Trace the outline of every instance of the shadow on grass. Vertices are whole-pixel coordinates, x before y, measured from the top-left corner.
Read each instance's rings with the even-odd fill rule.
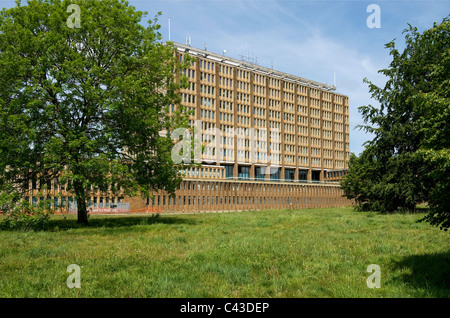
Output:
[[[393,215],[400,214],[398,215],[421,214],[426,214],[430,212],[430,208],[427,206],[420,206],[422,205],[417,206],[412,210],[399,209],[394,211],[381,211],[369,209],[362,208],[355,204],[354,203],[351,207],[354,209],[352,210],[356,212],[367,213],[374,213],[382,215]]]
[[[408,273],[402,274],[399,278],[406,284],[414,288],[427,291],[432,297],[441,298],[446,298],[450,297],[450,251],[443,253],[418,255],[414,255],[406,257],[399,261],[394,263],[394,269],[409,269]]]
[[[414,210],[409,210],[399,209],[395,211],[385,212],[379,212],[382,214],[421,214],[428,213],[430,212],[430,208],[427,206],[417,205]]]
[[[150,215],[143,215],[135,216],[137,215],[123,216],[98,216],[90,217],[87,225],[77,223],[76,217],[70,216],[66,218],[52,218],[47,222],[41,226],[27,229],[28,230],[53,232],[51,231],[62,231],[72,229],[78,229],[113,228],[117,229],[119,228],[124,229],[141,225],[164,224],[198,224],[197,220],[187,218],[171,216],[162,216],[158,214],[154,214]],[[8,228],[2,227],[0,230],[12,231],[19,230],[25,230],[22,228]]]
[[[196,224],[196,221],[187,218],[171,216],[161,216],[157,214],[146,216],[116,216],[112,217],[108,216],[104,217],[97,216],[89,219],[89,225],[83,225],[77,224],[75,220],[51,220],[49,224],[50,228],[57,226],[59,229],[72,228],[111,228],[130,227],[140,225],[165,224]],[[53,222],[55,222],[53,226]]]

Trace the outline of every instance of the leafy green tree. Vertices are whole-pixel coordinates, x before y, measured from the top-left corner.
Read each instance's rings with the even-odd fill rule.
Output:
[[[415,35],[423,41],[441,44],[439,45],[429,46],[428,49],[438,57],[435,63],[430,63],[427,76],[428,81],[434,83],[433,90],[429,91],[420,91],[414,98],[417,111],[421,116],[419,120],[420,130],[423,135],[421,146],[417,154],[428,165],[432,167],[428,175],[433,182],[429,200],[430,212],[423,220],[429,222],[434,225],[446,230],[450,227],[450,201],[448,198],[450,191],[450,77],[450,22],[448,18],[441,24],[437,25],[422,36]]]
[[[379,108],[369,105],[358,108],[366,124],[359,127],[374,135],[374,139],[366,143],[366,147],[359,158],[353,157],[349,166],[349,172],[342,184],[346,196],[355,200],[359,209],[392,212],[398,210],[414,210],[417,203],[428,202],[434,215],[426,218],[434,224],[448,227],[448,205],[444,198],[449,189],[450,181],[448,172],[449,158],[449,131],[448,124],[450,108],[449,97],[449,77],[450,24],[448,16],[439,24],[435,23],[433,27],[420,34],[412,25],[405,32],[405,47],[402,53],[396,50],[394,40],[386,45],[392,57],[391,67],[378,71],[386,76],[388,80],[382,89],[365,78],[372,96],[380,104]]]
[[[160,189],[173,193],[181,180],[171,158],[172,141],[170,135],[175,126],[186,125],[186,115],[169,116],[167,106],[181,102],[177,91],[185,82],[185,77],[178,75],[189,61],[181,62],[175,59],[173,46],[162,42],[156,15],[145,27],[140,22],[149,13],[137,11],[124,0],[29,0],[24,7],[18,0],[16,7],[0,11],[0,190],[12,189],[25,194],[32,179],[39,179],[41,186],[55,179],[68,185],[67,190],[76,197],[79,223],[88,223],[87,212],[91,188],[117,195],[149,195],[150,191]],[[78,20],[68,8],[72,3],[79,6]]]

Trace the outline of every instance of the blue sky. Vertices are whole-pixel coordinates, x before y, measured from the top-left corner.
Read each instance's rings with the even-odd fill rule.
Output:
[[[190,37],[192,46],[203,49],[206,45],[208,51],[222,54],[224,49],[227,56],[239,59],[241,55],[246,55],[257,59],[259,65],[325,83],[332,84],[336,73],[336,92],[349,96],[350,104],[350,151],[359,154],[363,149],[363,143],[372,137],[354,127],[363,121],[357,109],[361,105],[377,105],[376,101],[371,99],[367,85],[362,82],[365,77],[378,85],[383,85],[385,78],[377,71],[387,67],[391,61],[388,50],[383,45],[395,39],[398,47],[403,47],[404,37],[402,33],[409,23],[422,31],[431,27],[435,21],[439,22],[450,13],[450,0],[409,1],[375,0],[368,1],[346,0],[325,1],[297,0],[128,0],[136,9],[149,12],[148,19],[152,19],[157,12],[163,12],[159,18],[160,30],[164,40],[169,40],[168,18],[171,22],[170,34],[172,41],[183,43]],[[377,4],[380,9],[380,28],[368,28],[366,20],[372,13],[366,11],[368,4]],[[14,5],[14,0],[2,1],[2,7],[10,7]]]

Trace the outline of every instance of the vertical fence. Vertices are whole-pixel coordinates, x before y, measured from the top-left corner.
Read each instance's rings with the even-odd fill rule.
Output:
[[[189,180],[185,179],[175,193],[175,197],[163,192],[154,193],[154,196],[146,200],[138,198],[130,198],[131,206],[131,213],[146,212],[171,213],[191,213],[237,211],[252,211],[270,209],[293,209],[338,207],[352,204],[352,201],[345,198],[339,184],[331,184],[271,182],[266,182],[235,180]]]

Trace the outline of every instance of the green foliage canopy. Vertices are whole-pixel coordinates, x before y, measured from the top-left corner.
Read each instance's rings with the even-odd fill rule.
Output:
[[[372,97],[380,103],[380,108],[369,105],[358,108],[366,124],[359,127],[374,135],[374,139],[366,143],[363,153],[358,157],[352,155],[349,165],[349,174],[343,179],[342,187],[347,197],[355,200],[359,210],[375,210],[385,212],[392,212],[398,210],[414,210],[418,203],[428,202],[431,210],[430,214],[424,219],[432,224],[445,229],[450,226],[450,205],[447,197],[450,192],[450,132],[449,128],[450,116],[450,22],[448,16],[439,24],[435,23],[433,27],[421,33],[410,25],[405,37],[405,49],[401,54],[395,47],[394,40],[386,45],[393,59],[389,68],[379,71],[389,79],[382,89],[367,80]]]
[[[161,131],[169,132],[187,122],[183,116],[168,116],[167,106],[181,102],[177,91],[186,79],[177,75],[186,64],[175,59],[172,45],[163,43],[156,17],[145,27],[140,22],[148,13],[137,11],[125,0],[29,0],[25,6],[17,2],[18,6],[0,11],[0,191],[14,187],[15,191],[26,191],[31,181],[37,178],[43,185],[56,178],[68,185],[68,191],[76,196],[78,208],[78,222],[87,223],[86,207],[91,187],[105,192],[110,191],[118,195],[148,195],[151,190],[164,189],[172,194],[181,180],[170,156],[173,143],[169,134],[163,135]],[[66,10],[71,3],[80,6],[80,27],[69,27],[67,20],[71,13]]]

